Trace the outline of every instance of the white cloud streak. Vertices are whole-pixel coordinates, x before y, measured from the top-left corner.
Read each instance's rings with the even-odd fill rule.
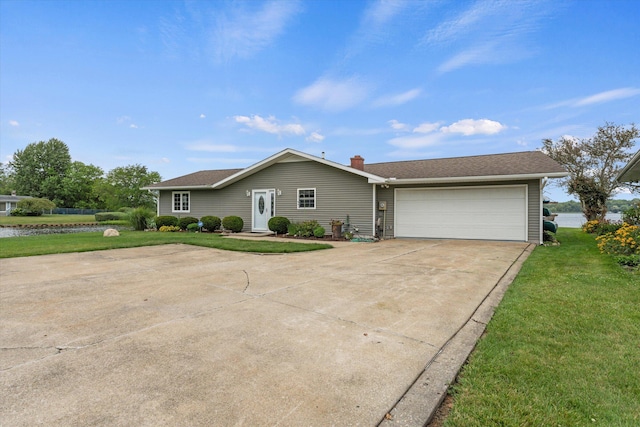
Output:
[[[286,26],[301,9],[299,1],[268,1],[256,10],[249,10],[243,7],[239,7],[226,14],[217,15],[213,39],[213,45],[217,59],[224,61],[235,57],[244,58],[249,57],[273,43],[276,38],[283,33]],[[259,3],[249,2],[248,5],[252,6]]]
[[[388,121],[392,129],[399,131],[404,130],[406,129],[408,125],[404,123],[402,123],[397,120],[393,119]]]
[[[171,16],[161,18],[159,22],[159,35],[167,56],[176,60],[184,56],[201,57],[209,57],[222,64],[237,58],[245,59],[250,57],[272,45],[285,31],[286,27],[302,9],[301,4],[298,0],[282,1],[270,0],[260,2],[256,1],[244,2],[187,2]]]
[[[186,147],[187,150],[192,151],[212,152],[221,153],[231,153],[240,151],[238,147],[230,144],[217,144],[207,141],[199,141],[188,144]]]
[[[640,88],[628,87],[601,92],[581,98],[575,98],[559,102],[543,107],[543,109],[553,109],[563,107],[581,107],[629,98],[640,95]]]
[[[406,103],[416,98],[421,94],[422,90],[418,88],[414,88],[405,92],[397,94],[384,96],[379,98],[372,103],[375,107],[398,106]]]
[[[468,136],[480,134],[485,135],[490,135],[498,133],[507,127],[498,122],[486,119],[475,120],[473,119],[465,119],[456,122],[448,126],[441,127],[440,131],[444,133],[459,133],[463,135]]]
[[[608,102],[621,99],[628,98],[640,95],[640,88],[635,88],[630,87],[624,88],[616,89],[598,93],[584,98],[580,99],[572,104],[577,107],[601,103]]]
[[[436,130],[440,127],[441,123],[439,122],[432,123],[428,122],[424,122],[426,123],[422,123],[413,129],[414,134],[415,133],[430,133]]]
[[[325,138],[325,136],[324,136],[318,132],[312,132],[306,139],[306,141],[311,142],[318,143],[322,142]]]
[[[292,100],[297,104],[310,106],[333,112],[344,111],[357,105],[367,98],[371,87],[355,77],[343,80],[332,80],[323,76],[310,85],[297,91]]]
[[[446,73],[465,66],[480,64],[499,64],[513,62],[532,55],[535,51],[531,46],[532,42],[528,36],[538,30],[540,24],[555,6],[543,0],[508,1],[504,0],[481,0],[427,32],[421,43],[430,47],[438,46],[445,47],[455,53],[438,67],[439,73]]]
[[[258,115],[251,116],[234,116],[234,120],[238,123],[243,125],[249,128],[264,132],[281,136],[284,135],[303,135],[306,133],[304,127],[301,125],[296,123],[284,124],[280,124],[274,116],[271,116],[264,118]]]
[[[18,121],[14,120],[9,120],[9,122],[8,122],[10,126],[15,127],[19,127],[20,125],[20,123]]]
[[[411,134],[407,134],[390,139],[388,143],[394,146],[406,149],[415,149],[440,145],[450,138],[454,134],[460,134],[464,136],[485,135],[491,135],[499,133],[508,127],[496,121],[485,119],[464,119],[453,123],[448,126],[443,126],[438,122],[433,123],[429,122],[422,123],[413,129]],[[398,127],[395,129],[402,130],[408,129],[407,125],[402,124],[402,128]],[[389,122],[393,125],[398,123],[395,119]]]

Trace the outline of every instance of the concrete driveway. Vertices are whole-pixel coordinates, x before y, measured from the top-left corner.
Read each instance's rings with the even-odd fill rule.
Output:
[[[426,422],[429,401],[436,406],[448,382],[437,375],[437,369],[454,372],[464,360],[450,342],[467,325],[483,322],[470,320],[498,283],[514,275],[512,267],[526,257],[531,246],[524,243],[424,240],[392,240],[375,243],[349,243],[330,250],[282,255],[244,254],[183,245],[173,245],[0,260],[0,426],[60,425],[157,426],[369,426],[381,423],[418,424]],[[449,346],[456,354],[448,361],[441,358]]]

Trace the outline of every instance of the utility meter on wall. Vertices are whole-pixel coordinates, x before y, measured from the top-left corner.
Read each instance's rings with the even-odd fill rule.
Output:
[[[381,211],[385,211],[387,209],[387,205],[386,201],[379,201],[379,210]]]

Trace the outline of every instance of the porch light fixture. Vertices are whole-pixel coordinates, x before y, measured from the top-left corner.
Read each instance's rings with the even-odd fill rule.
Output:
[[[282,191],[279,189],[276,190],[278,196],[281,196],[282,195]]]
[[[250,190],[246,190],[246,196],[249,197],[250,197],[251,193]]]

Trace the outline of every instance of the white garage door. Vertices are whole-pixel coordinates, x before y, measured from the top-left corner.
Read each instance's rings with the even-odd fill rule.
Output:
[[[427,189],[395,189],[395,237],[402,237],[476,239],[527,241],[527,201],[526,186],[519,185],[515,186],[466,187]]]

